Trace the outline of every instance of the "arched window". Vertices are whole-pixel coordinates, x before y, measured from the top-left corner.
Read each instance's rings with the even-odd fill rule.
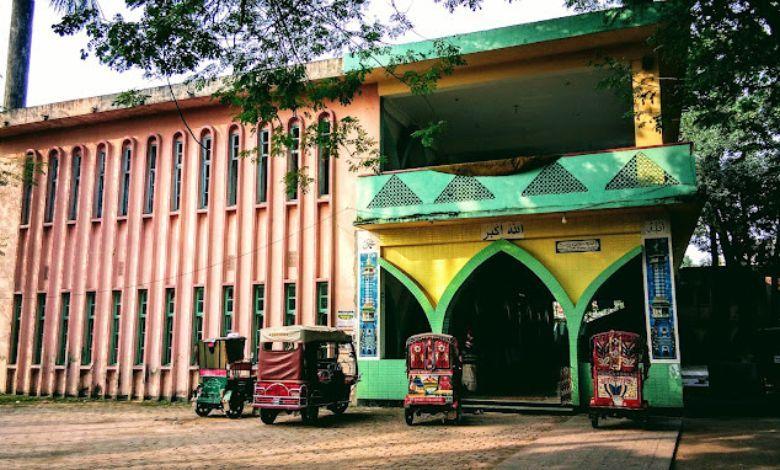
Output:
[[[146,167],[144,201],[144,214],[152,214],[154,207],[154,198],[156,178],[156,171],[158,147],[158,143],[156,137],[150,137],[147,142]]]
[[[318,122],[318,138],[319,142],[318,147],[318,195],[323,196],[330,194],[330,177],[331,155],[331,149],[330,140],[332,123],[329,115],[323,113]]]
[[[237,128],[233,127],[230,132],[228,139],[229,146],[228,153],[227,184],[227,199],[226,203],[227,207],[235,206],[237,201],[237,190],[240,149],[240,136]]]
[[[75,220],[77,219],[79,191],[80,187],[81,171],[82,153],[80,147],[73,150],[71,157],[71,182],[68,209],[68,220]]]
[[[172,171],[171,194],[171,211],[178,211],[180,207],[181,189],[183,170],[183,163],[184,141],[181,133],[177,133],[174,137],[172,149]]]
[[[21,223],[23,225],[29,224],[32,194],[33,180],[35,173],[35,160],[33,152],[28,152],[25,157],[23,172],[23,185],[22,200]]]
[[[55,207],[58,177],[59,154],[56,150],[52,150],[49,155],[47,173],[46,201],[44,215],[44,222],[49,223],[53,221]]]
[[[104,143],[98,146],[96,155],[95,174],[95,184],[94,189],[92,214],[93,218],[98,219],[102,218],[103,208],[103,199],[105,183],[106,146]]]
[[[291,122],[289,129],[290,143],[288,158],[288,173],[297,176],[299,171],[300,165],[301,135],[301,127],[300,122],[296,121]],[[298,190],[297,177],[295,182],[290,181],[287,190],[287,199],[292,201],[298,199]]]
[[[210,131],[205,131],[201,136],[199,182],[199,193],[198,206],[200,210],[208,207],[211,169],[212,145],[212,137]]]
[[[122,153],[120,171],[120,180],[118,214],[120,216],[126,216],[128,212],[129,196],[131,172],[132,154],[132,145],[130,141],[125,141],[122,148]]]
[[[269,127],[265,125],[258,133],[258,153],[256,183],[256,203],[263,203],[267,201],[268,191],[268,166],[270,151],[270,146],[271,132]]]

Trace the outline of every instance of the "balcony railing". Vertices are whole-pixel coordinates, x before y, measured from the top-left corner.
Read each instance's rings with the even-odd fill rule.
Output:
[[[636,148],[528,160],[522,167],[516,163],[520,160],[391,172],[358,178],[357,223],[361,225],[456,219],[646,206],[679,203],[694,196],[697,190],[694,158],[690,143],[654,147]],[[488,173],[491,163],[501,176],[475,176]]]

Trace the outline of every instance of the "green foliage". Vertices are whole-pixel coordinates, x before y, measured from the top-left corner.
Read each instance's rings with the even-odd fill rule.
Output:
[[[146,101],[150,96],[145,94],[138,90],[127,90],[129,91],[120,92],[112,103],[112,106],[117,107],[133,107],[140,106],[144,105]]]
[[[433,148],[437,135],[441,134],[446,129],[446,121],[439,120],[441,121],[431,123],[426,127],[411,133],[411,137],[420,139],[422,145],[427,148]]]
[[[378,57],[387,57],[389,42],[411,29],[412,24],[403,12],[396,10],[386,19],[369,19],[369,0],[316,0],[301,2],[280,0],[125,0],[134,12],[131,19],[120,15],[107,19],[93,6],[71,11],[53,29],[62,36],[85,32],[89,39],[82,56],[94,55],[103,63],[116,70],[141,69],[147,76],[159,78],[181,77],[201,88],[209,84],[218,84],[217,99],[234,109],[236,120],[247,124],[267,123],[276,129],[284,127],[280,114],[291,111],[294,115],[304,112],[317,113],[337,103],[347,106],[358,93],[368,73],[375,67],[383,68],[387,74],[408,86],[413,93],[424,95],[434,90],[437,81],[464,63],[457,48],[442,41],[435,41],[431,54],[413,52],[397,54],[379,64]],[[372,168],[380,161],[375,140],[353,119],[344,116],[328,138],[332,156],[349,155],[351,169]],[[328,57],[339,57],[351,52],[363,59],[365,65],[341,76],[310,79],[309,63]],[[477,10],[482,0],[433,0],[451,11],[462,6]],[[274,132],[275,154],[286,154],[292,141],[284,133]],[[144,104],[133,91],[119,96],[115,104],[125,106]],[[300,184],[310,179],[288,174],[284,181],[296,181]],[[425,66],[408,67],[409,63],[425,61]],[[308,139],[312,145],[321,145],[315,140]]]
[[[777,113],[779,109],[768,109],[762,97],[751,96],[743,98],[733,105],[729,113],[730,119],[719,124],[702,126],[694,113],[687,113],[683,120],[683,136],[695,143],[699,181],[706,200],[701,221],[694,235],[694,243],[704,250],[717,253],[719,247],[727,265],[755,265],[768,266],[775,265],[778,251],[778,234],[780,230],[780,143],[775,141],[768,144],[761,137],[762,131],[755,131],[756,122],[772,120],[771,113]]]

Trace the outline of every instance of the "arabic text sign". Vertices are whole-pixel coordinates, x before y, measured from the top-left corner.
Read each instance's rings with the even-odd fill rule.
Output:
[[[524,229],[522,223],[519,222],[504,221],[495,223],[481,224],[481,239],[484,241],[488,241],[504,239],[520,239],[524,238]]]
[[[599,239],[588,239],[584,240],[572,240],[556,241],[556,253],[570,253],[593,252],[597,252],[601,250],[601,244]]]

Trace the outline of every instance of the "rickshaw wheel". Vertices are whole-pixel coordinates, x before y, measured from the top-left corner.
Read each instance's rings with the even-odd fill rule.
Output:
[[[279,412],[275,410],[269,409],[260,409],[260,418],[263,423],[267,425],[272,425],[277,417]]]
[[[315,406],[309,406],[302,411],[302,419],[304,423],[308,424],[312,424],[316,422],[318,418],[319,407]]]
[[[462,424],[463,420],[463,415],[462,410],[459,406],[456,410],[455,415],[454,424],[458,425]]]
[[[410,408],[406,408],[404,413],[405,421],[407,425],[412,426],[414,421],[414,410]]]
[[[591,420],[591,424],[594,429],[598,428],[599,422],[599,418],[598,414],[592,414],[590,418]]]
[[[205,417],[208,416],[211,411],[211,407],[205,405],[197,404],[195,410],[196,414],[201,417]]]
[[[338,403],[328,407],[329,412],[330,411],[336,415],[340,415],[344,413],[348,407],[349,403]]]
[[[243,413],[243,409],[244,405],[243,402],[233,406],[231,405],[229,409],[225,412],[226,416],[231,419],[237,419],[241,417]]]

